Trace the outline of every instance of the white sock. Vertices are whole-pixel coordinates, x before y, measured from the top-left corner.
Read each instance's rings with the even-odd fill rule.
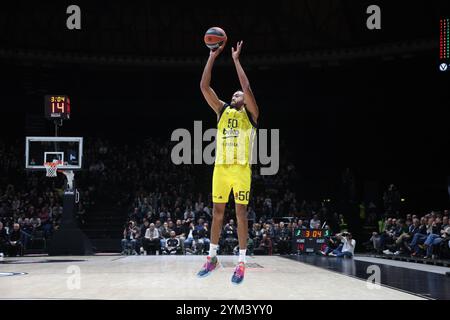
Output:
[[[239,262],[243,262],[246,263],[246,249],[240,249],[239,252]]]
[[[212,243],[210,244],[209,255],[211,257],[215,257],[217,254],[218,245],[216,244],[212,244]]]

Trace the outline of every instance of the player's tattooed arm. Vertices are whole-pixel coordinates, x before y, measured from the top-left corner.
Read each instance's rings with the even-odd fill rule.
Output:
[[[240,54],[243,42],[244,41],[239,41],[236,46],[236,50],[234,47],[231,48],[232,56],[237,72],[242,89],[244,93],[244,97],[246,108],[251,115],[254,122],[257,123],[259,115],[259,109],[257,104],[253,93],[250,86],[250,83],[240,62],[239,59]]]
[[[224,105],[223,101],[219,99],[217,95],[210,85],[211,81],[211,77],[213,65],[215,60],[219,55],[222,51],[226,43],[225,43],[215,51],[211,50],[210,55],[204,69],[200,83],[200,88],[203,95],[205,99],[212,109],[219,115],[221,110]]]

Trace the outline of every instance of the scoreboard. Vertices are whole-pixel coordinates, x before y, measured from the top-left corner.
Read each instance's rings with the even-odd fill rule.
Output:
[[[293,245],[293,249],[301,253],[314,253],[320,250],[323,250],[325,246],[325,229],[305,229],[297,228],[294,230]]]
[[[57,119],[66,120],[70,119],[70,101],[68,96],[64,95],[45,95],[45,117],[48,119],[52,119],[56,120]]]

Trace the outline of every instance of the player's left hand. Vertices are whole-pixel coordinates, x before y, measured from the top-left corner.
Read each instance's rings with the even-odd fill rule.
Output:
[[[234,47],[231,48],[232,54],[233,61],[234,60],[238,60],[240,55],[241,50],[243,42],[242,39],[241,41],[237,43],[236,49],[235,51]]]

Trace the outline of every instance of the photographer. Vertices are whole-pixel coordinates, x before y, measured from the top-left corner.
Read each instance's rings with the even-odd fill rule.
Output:
[[[352,239],[352,234],[349,232],[343,232],[345,233],[336,234],[336,238],[340,240],[341,244],[335,249],[333,251],[330,247],[325,250],[325,255],[327,255],[335,257],[349,257],[349,258],[353,257],[356,244],[356,240]]]

